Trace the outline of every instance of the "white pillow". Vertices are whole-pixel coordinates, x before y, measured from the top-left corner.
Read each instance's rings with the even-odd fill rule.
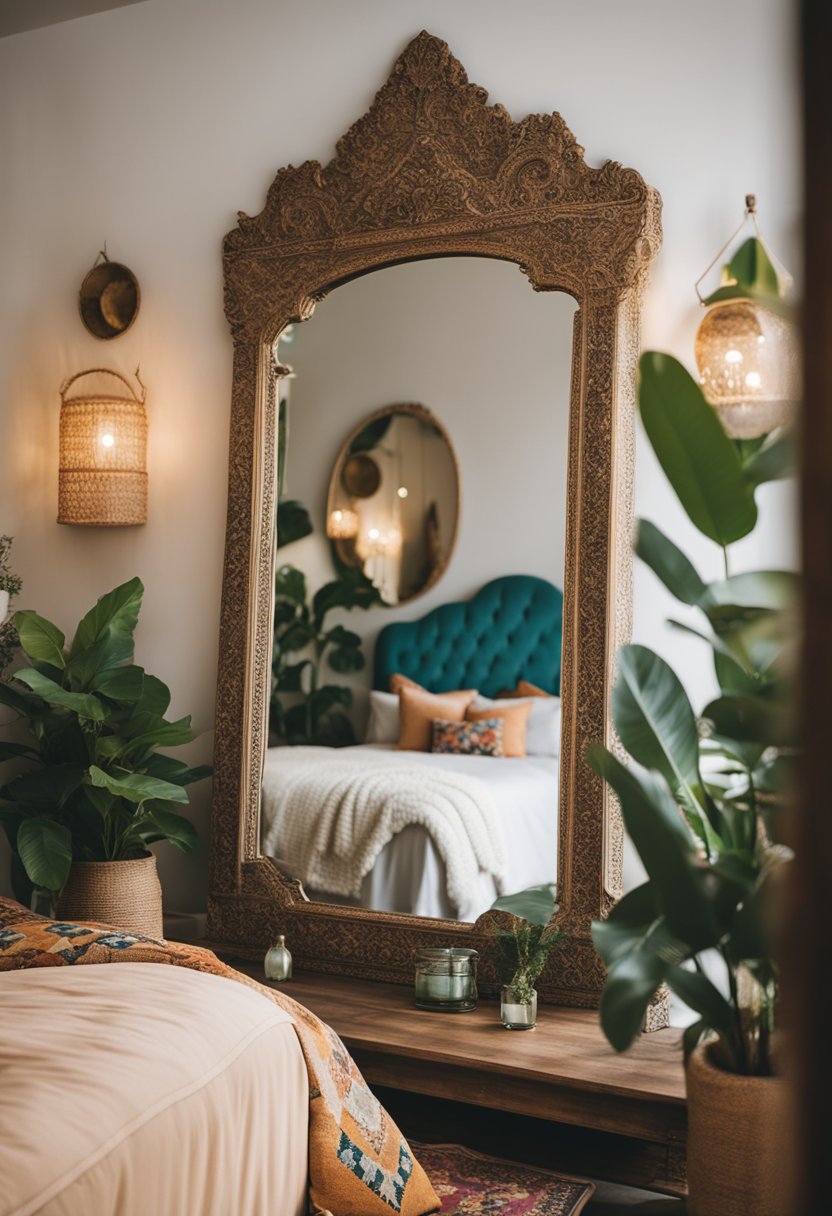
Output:
[[[530,702],[532,707],[526,729],[526,752],[527,756],[558,757],[560,753],[562,716],[560,698],[555,696],[523,698],[512,698],[490,699],[483,696],[476,696],[471,708],[475,710],[506,707]]]
[[[400,724],[399,694],[372,690],[370,694],[370,713],[365,742],[369,744],[396,744],[399,738]]]

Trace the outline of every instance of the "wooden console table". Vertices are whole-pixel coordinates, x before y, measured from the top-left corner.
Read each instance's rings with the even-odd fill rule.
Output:
[[[475,1012],[453,1015],[415,1010],[410,988],[315,974],[301,974],[281,988],[329,1023],[344,1041],[368,1082],[377,1090],[406,1135],[423,1140],[454,1140],[496,1155],[676,1195],[685,1194],[686,1105],[680,1031],[671,1029],[645,1035],[623,1056],[611,1050],[599,1027],[597,1012],[541,1006],[536,1030],[510,1033],[501,1027],[497,1003],[483,1000]],[[263,981],[261,966],[236,962],[238,968]]]

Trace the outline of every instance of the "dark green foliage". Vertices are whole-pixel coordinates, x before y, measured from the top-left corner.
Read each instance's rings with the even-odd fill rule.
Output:
[[[305,575],[295,567],[283,564],[276,572],[275,591],[276,595],[270,728],[273,735],[291,745],[306,744],[337,747],[355,744],[353,727],[344,711],[350,708],[352,697],[350,688],[321,682],[325,662],[335,673],[344,674],[362,670],[365,664],[360,636],[340,625],[327,628],[326,617],[335,609],[367,608],[380,601],[380,593],[359,569],[348,569],[316,592],[310,605]],[[292,703],[287,709],[282,694],[292,694]]]
[[[493,910],[510,912],[516,919],[511,930],[497,930],[496,937],[499,952],[498,965],[501,983],[512,988],[520,1002],[531,1002],[535,983],[543,970],[549,955],[559,944],[562,938],[562,930],[549,927],[556,908],[555,895],[555,884],[544,884],[512,895],[499,898],[492,905]]]
[[[794,763],[797,740],[790,707],[796,638],[797,576],[785,571],[759,571],[727,576],[728,544],[749,533],[756,520],[754,489],[763,482],[787,475],[792,459],[790,438],[777,432],[759,441],[733,443],[725,435],[697,385],[671,357],[649,354],[642,357],[640,403],[648,435],[677,496],[698,529],[725,549],[726,577],[707,584],[680,550],[653,524],[640,522],[635,549],[677,600],[701,612],[702,626],[671,622],[709,644],[720,691],[697,719],[680,681],[666,662],[644,646],[626,646],[619,653],[612,707],[616,730],[632,761],[627,767],[600,743],[588,749],[587,762],[616,791],[626,827],[649,878],[593,927],[593,940],[608,970],[601,1006],[601,1024],[615,1049],[625,1050],[640,1030],[647,1006],[664,983],[699,1016],[684,1036],[687,1051],[707,1034],[716,1034],[722,1064],[734,1072],[764,1074],[771,1072],[770,1043],[777,1003],[778,979],[772,944],[772,898],[779,868],[790,856],[781,842],[780,809]],[[771,278],[756,249],[744,249],[744,272]],[[711,979],[720,966],[724,984]]]
[[[18,669],[11,684],[0,684],[0,700],[26,722],[33,742],[0,744],[0,762],[15,765],[0,788],[0,820],[14,853],[12,876],[15,892],[30,898],[32,886],[58,892],[65,883],[71,860],[121,860],[145,855],[147,844],[166,839],[188,853],[198,845],[195,829],[176,809],[189,801],[184,787],[211,774],[210,766],[193,768],[156,750],[162,746],[178,746],[194,739],[189,717],[172,722],[163,717],[171,697],[166,685],[133,663],[133,638],[144,588],[136,577],[101,598],[80,623],[68,649],[62,631],[33,611],[16,612],[14,622],[29,666]]]

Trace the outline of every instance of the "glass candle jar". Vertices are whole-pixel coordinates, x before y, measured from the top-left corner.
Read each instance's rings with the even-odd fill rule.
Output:
[[[477,1003],[476,971],[478,954],[477,950],[460,948],[419,948],[414,951],[415,971],[415,1005],[421,1009],[448,1012],[465,1012],[473,1010]]]

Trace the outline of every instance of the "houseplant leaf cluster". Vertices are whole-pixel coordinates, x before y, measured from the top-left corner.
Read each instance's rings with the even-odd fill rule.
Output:
[[[508,930],[496,930],[496,937],[499,950],[498,965],[501,983],[513,990],[518,1001],[527,1003],[532,1000],[536,983],[552,950],[557,947],[563,936],[561,930],[548,928],[556,907],[555,896],[556,887],[553,883],[530,888],[517,893],[499,898],[492,904],[492,909],[511,913],[515,919],[513,927]]]
[[[788,473],[791,453],[789,436],[773,433],[758,441],[735,442],[727,437],[697,384],[673,357],[647,352],[640,363],[640,407],[645,429],[659,460],[690,520],[723,551],[724,577],[708,583],[681,550],[654,524],[640,520],[635,550],[685,609],[697,609],[698,622],[672,621],[674,626],[698,637],[710,653],[719,693],[697,714],[673,668],[649,648],[632,644],[621,649],[611,707],[616,731],[631,760],[626,766],[601,744],[589,748],[587,763],[616,790],[626,828],[647,871],[647,882],[625,895],[607,919],[593,925],[593,939],[608,971],[601,1006],[602,1026],[614,1048],[625,1050],[641,1028],[646,1008],[664,984],[698,1015],[684,1038],[689,1051],[706,1035],[716,1035],[719,1061],[733,1073],[767,1075],[772,1071],[771,1040],[777,1010],[778,978],[772,943],[773,907],[784,861],[790,856],[782,841],[780,810],[797,743],[789,696],[796,630],[797,576],[785,570],[730,573],[730,546],[751,532],[757,521],[756,486]]]
[[[27,725],[30,742],[0,742],[5,781],[0,788],[0,821],[14,853],[13,876],[16,895],[28,903],[33,886],[55,892],[64,887],[72,860],[115,861],[145,856],[149,844],[165,839],[187,853],[197,847],[196,829],[180,811],[189,800],[185,787],[211,774],[210,766],[192,767],[158,750],[189,743],[194,737],[189,716],[174,721],[165,717],[171,699],[168,687],[134,663],[134,638],[143,592],[142,582],[135,577],[102,597],[80,622],[69,645],[59,627],[30,610],[16,612],[13,619],[27,664],[16,671],[11,683],[0,683],[0,700]]]
[[[356,743],[354,730],[346,712],[353,701],[350,687],[324,681],[325,665],[340,675],[362,670],[365,665],[360,636],[341,625],[328,626],[327,617],[336,609],[366,608],[381,601],[379,592],[360,570],[343,566],[338,578],[322,586],[310,599],[305,574],[293,565],[282,565],[276,572],[270,727],[272,732],[289,744],[310,744],[324,746],[346,746]],[[292,705],[285,705],[282,694],[291,694]]]

